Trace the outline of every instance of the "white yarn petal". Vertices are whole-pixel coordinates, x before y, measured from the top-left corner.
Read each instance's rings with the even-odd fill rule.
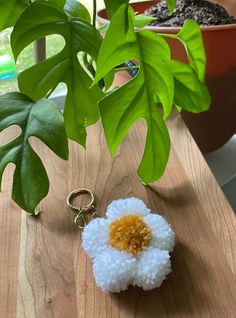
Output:
[[[149,249],[142,253],[137,263],[137,267],[133,285],[141,287],[145,290],[150,290],[159,287],[165,278],[167,274],[171,271],[171,267],[170,258],[168,251],[162,250],[156,248],[150,247]]]
[[[137,259],[133,257],[133,255],[125,251],[121,251],[108,247],[94,260],[93,267],[94,276],[96,281],[97,286],[101,288],[105,292],[119,292],[127,289],[128,285],[132,284],[135,272]]]
[[[97,218],[95,219],[94,219],[86,225],[82,233],[82,246],[89,256],[93,259],[97,256],[108,246],[109,236],[109,222],[105,219],[101,218]]]
[[[145,224],[146,223],[151,229],[152,235],[152,239],[150,243],[151,246],[164,250],[172,251],[174,247],[175,241],[175,235],[171,227],[163,217],[157,214],[150,214],[144,217]]]
[[[143,201],[137,198],[135,198],[131,197],[131,198],[115,200],[108,206],[106,215],[109,220],[112,221],[125,215],[134,215],[132,214],[138,215],[144,217],[144,216],[149,214],[151,210],[147,208]]]

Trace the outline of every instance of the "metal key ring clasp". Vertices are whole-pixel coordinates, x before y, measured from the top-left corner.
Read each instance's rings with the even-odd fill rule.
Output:
[[[86,214],[90,212],[92,212],[94,216],[95,210],[95,199],[93,194],[89,189],[83,188],[73,190],[68,196],[67,199],[67,204],[75,213],[74,222],[80,229],[84,229],[84,228],[87,223],[86,218]],[[78,195],[82,195],[80,194],[89,194],[91,198],[90,202],[85,206],[81,207],[74,206],[71,201],[72,201],[72,199]]]

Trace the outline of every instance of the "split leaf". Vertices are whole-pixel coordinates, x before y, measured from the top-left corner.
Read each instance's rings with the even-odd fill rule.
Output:
[[[86,139],[86,127],[96,122],[99,118],[98,101],[104,96],[97,84],[90,89],[92,83],[92,79],[84,69],[77,56],[79,52],[84,52],[90,56],[96,61],[102,40],[100,33],[92,25],[82,18],[73,18],[67,15],[61,8],[56,6],[52,3],[44,1],[37,1],[28,6],[17,22],[13,31],[11,39],[11,44],[14,55],[16,59],[25,47],[34,41],[47,35],[54,34],[58,34],[64,37],[66,44],[60,53],[26,70],[19,75],[18,81],[21,92],[35,100],[37,100],[45,96],[54,89],[60,82],[64,82],[67,86],[67,93],[64,113],[66,130],[68,138],[73,139],[85,147]]]
[[[189,61],[190,66],[194,69],[198,77],[201,81],[204,81],[205,76],[206,60],[206,56],[204,48],[204,45],[202,37],[200,28],[196,21],[192,20],[187,20],[184,25],[180,32],[176,35],[176,38],[180,40],[184,45],[186,49],[188,55]]]
[[[196,73],[198,77],[202,82],[204,81],[206,65],[206,56],[204,48],[204,45],[201,32],[199,25],[195,21],[190,19],[186,21],[184,25],[178,34],[174,35],[175,34],[159,34],[160,36],[172,38],[179,40],[183,45],[186,50],[189,60],[189,65],[193,68]]]
[[[171,66],[174,77],[175,89],[174,100],[175,104],[183,109],[193,113],[197,113],[208,110],[211,101],[209,93],[207,88],[205,84],[199,80],[198,76],[195,72],[189,65],[182,63],[178,61],[172,61]]]
[[[159,34],[160,36],[173,38],[180,41],[183,45],[188,56],[189,62],[189,66],[179,61],[173,61],[171,66],[174,77],[175,87],[175,92],[174,101],[177,106],[191,112],[197,113],[208,110],[211,102],[211,99],[207,87],[204,82],[206,65],[206,57],[200,28],[196,22],[192,20],[187,20],[180,32],[176,35],[170,34]]]
[[[0,97],[0,131],[13,125],[17,125],[21,128],[21,132],[20,136],[8,143],[0,147],[0,185],[4,170],[9,163],[14,163],[16,167],[14,173],[12,193],[13,200],[23,209],[28,212],[33,213],[39,202],[47,195],[49,188],[49,183],[47,174],[41,160],[32,148],[29,142],[29,138],[33,136],[38,138],[42,141],[54,152],[62,159],[68,159],[68,144],[64,126],[63,116],[53,101],[45,99],[40,100],[36,102],[21,93],[8,93]]]
[[[170,145],[170,141],[167,129],[163,119],[155,103],[155,95],[158,95],[158,99],[162,102],[165,118],[169,115],[172,108],[174,88],[174,84],[170,61],[170,51],[166,42],[159,36],[147,30],[142,30],[138,32],[134,32],[135,18],[133,10],[128,5],[121,5],[112,19],[110,26],[103,43],[98,60],[97,67],[97,73],[95,79],[95,83],[105,75],[110,69],[130,59],[138,60],[140,68],[139,72],[135,78],[100,101],[99,105],[104,129],[107,141],[112,155],[114,155],[118,147],[124,138],[132,124],[139,119],[145,119],[147,124],[147,130],[146,144],[142,160],[138,169],[138,173],[145,183],[149,183],[161,177],[165,169],[169,155]]]

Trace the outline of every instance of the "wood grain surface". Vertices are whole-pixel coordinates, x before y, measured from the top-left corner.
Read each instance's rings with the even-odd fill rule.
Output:
[[[10,192],[12,173],[12,166],[5,172],[3,192],[0,196],[0,246],[1,250],[0,267],[0,317],[7,318],[103,318],[206,317],[233,318],[236,312],[236,223],[235,216],[186,128],[178,115],[174,115],[168,123],[171,132],[172,144],[171,154],[166,173],[159,181],[147,187],[142,185],[135,172],[142,154],[146,128],[143,122],[138,122],[130,132],[114,160],[111,159],[105,142],[103,132],[99,125],[89,128],[87,151],[71,141],[70,148],[70,161],[66,162],[59,159],[45,146],[37,140],[31,140],[32,145],[42,157],[47,169],[51,184],[49,196],[41,203],[42,212],[39,218],[34,218],[17,208],[10,200]],[[135,196],[141,198],[152,210],[165,216],[176,232],[176,244],[172,257],[172,271],[160,288],[146,293],[138,288],[131,288],[119,294],[105,294],[96,287],[92,273],[91,262],[81,247],[80,233],[73,225],[73,214],[66,205],[66,198],[69,192],[78,187],[88,187],[96,194],[97,208],[103,215],[107,205],[114,199]],[[1,137],[1,142],[10,136],[10,132]]]

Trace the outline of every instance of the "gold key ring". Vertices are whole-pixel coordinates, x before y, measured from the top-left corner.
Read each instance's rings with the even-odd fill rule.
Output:
[[[98,214],[97,213],[95,210],[95,199],[93,194],[89,189],[83,188],[73,190],[68,196],[67,199],[67,204],[75,213],[74,222],[80,229],[84,229],[87,223],[86,218],[86,214],[89,214],[87,213],[92,212],[92,215],[93,217]],[[71,202],[74,197],[82,194],[89,194],[91,198],[90,202],[87,205],[83,207],[78,207],[74,206]]]

